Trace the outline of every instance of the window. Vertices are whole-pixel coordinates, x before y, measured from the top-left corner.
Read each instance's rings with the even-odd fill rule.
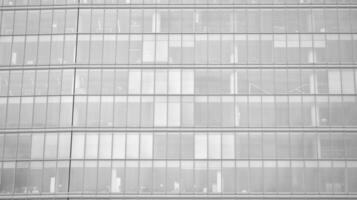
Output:
[[[280,192],[290,192],[291,190],[292,175],[290,165],[290,163],[286,161],[278,161],[277,164],[277,173],[278,177],[277,184],[277,191]]]
[[[17,155],[17,159],[30,159],[31,141],[31,135],[29,134],[19,134],[18,139],[18,146]]]
[[[58,94],[56,95],[60,94],[61,87],[62,81],[62,71],[60,70],[50,70],[48,75],[49,83],[48,90],[48,94],[53,95]]]
[[[165,97],[155,97],[155,103],[154,120],[154,125],[157,126],[166,126],[167,124],[167,101]]]
[[[0,96],[7,96],[8,93],[9,79],[10,72],[8,71],[1,71],[0,74]]]
[[[14,11],[5,11],[3,14],[2,19],[1,34],[5,34],[4,35],[8,34],[12,34],[13,32],[14,16]]]
[[[208,163],[208,192],[211,193],[218,193],[222,192],[222,180],[221,163],[216,161],[211,161],[209,162]]]
[[[318,184],[318,173],[317,162],[315,161],[308,161],[306,162],[305,163],[305,170],[304,187],[306,192],[317,192],[319,191]]]
[[[263,174],[264,174],[263,178],[264,182],[264,192],[269,193],[276,192],[277,190],[276,180],[277,174],[276,162],[274,161],[264,161],[263,164],[264,169]]]
[[[139,135],[137,134],[128,134],[126,138],[127,140],[126,153],[127,153],[126,157],[129,159],[137,159],[139,156]]]
[[[46,125],[49,127],[58,127],[60,118],[60,98],[58,97],[48,97],[47,106],[47,112],[46,119],[47,117]]]
[[[32,194],[40,193],[42,189],[41,186],[42,179],[38,177],[40,177],[42,176],[43,168],[43,163],[39,161],[34,161],[36,162],[31,162],[29,168],[29,174],[27,182],[28,188],[28,193],[34,193]]]
[[[72,156],[70,157],[80,159],[84,157],[84,138],[85,140],[84,134],[73,134],[72,141],[72,152],[71,150]]]
[[[103,48],[103,56],[102,63],[105,64],[114,64],[115,62],[115,54],[116,36],[114,35],[104,35]],[[96,47],[91,47],[94,48]],[[98,56],[97,54],[96,56]]]
[[[54,10],[53,13],[52,29],[52,33],[62,33],[64,32],[65,20],[66,22],[65,17],[66,13],[65,10]]]
[[[140,193],[148,193],[152,191],[153,174],[152,163],[151,161],[144,161],[140,162],[140,178],[139,182]]]
[[[157,159],[162,159],[166,158],[166,152],[167,146],[166,133],[155,133],[154,136],[154,158]]]
[[[34,95],[35,81],[35,72],[37,71],[31,70],[27,70],[23,72],[22,92],[22,95]],[[1,73],[0,76],[1,78]]]
[[[88,159],[93,159],[97,158],[98,154],[98,134],[92,133],[88,133],[86,134],[85,149],[85,158]]]
[[[54,193],[55,191],[56,173],[56,162],[54,161],[47,161],[45,162],[44,163],[43,170],[42,183],[43,183],[42,187],[42,191],[48,193]]]
[[[56,181],[56,192],[64,192],[68,191],[68,187],[69,171],[69,162],[67,161],[58,161],[57,164]]]
[[[84,171],[83,178],[84,176],[83,185],[83,191],[86,192],[92,192],[92,193],[96,191],[97,179],[97,162],[95,161],[85,161],[84,164]]]
[[[180,122],[181,118],[180,114],[180,99],[177,97],[169,97],[168,102],[168,126],[179,127],[181,123]]]
[[[167,63],[168,61],[168,46],[169,40],[168,36],[161,35],[157,35],[156,38],[156,63]]]
[[[98,96],[90,96],[88,97],[87,112],[87,126],[91,127],[95,127],[99,126],[100,119],[99,121],[100,113],[100,97]]]
[[[276,157],[276,144],[275,139],[276,141],[275,133],[265,133],[262,135],[263,153],[263,157],[266,159],[272,159]]]
[[[23,97],[21,100],[20,117],[20,126],[23,127],[31,127],[32,123],[33,108],[33,104],[34,100],[33,97]]]
[[[14,65],[22,65],[24,62],[24,53],[25,37],[21,37],[22,36],[18,37],[14,37],[13,40],[12,50],[11,59],[11,64]]]
[[[63,64],[73,64],[75,60],[75,58],[76,52],[75,54],[76,46],[76,36],[70,35],[65,35],[65,39],[63,57]],[[84,45],[83,43],[80,45]]]
[[[168,92],[170,94],[179,94],[181,90],[181,76],[180,71],[170,70],[168,74]]]
[[[15,169],[15,162],[5,162],[3,165],[1,173],[2,174],[1,178],[1,182],[4,184],[1,184],[0,188],[0,192],[3,193],[12,193],[14,188]]]
[[[78,31],[82,33],[88,33],[90,30],[90,25],[91,25],[90,21],[91,17],[90,18],[91,12],[91,10],[87,9],[81,9],[79,13],[79,24]]]
[[[69,191],[72,192],[80,192],[82,191],[83,183],[83,177],[84,173],[83,166],[83,162],[81,161],[72,161],[71,164],[70,174],[71,174],[70,182],[70,186]]]
[[[194,166],[194,184],[197,186],[194,188],[196,193],[203,193],[203,194],[208,192],[208,176],[207,171],[208,167],[207,165],[207,161],[195,161]]]
[[[21,94],[22,78],[23,72],[21,71],[11,71],[10,74],[10,75],[9,94],[7,95],[12,96],[20,96]]]
[[[194,179],[193,162],[191,161],[182,161],[181,164],[181,180],[182,184],[181,191],[183,193],[190,193],[194,192],[194,184],[195,186]]]
[[[49,36],[41,36],[40,38],[39,36],[38,52],[37,57],[38,55],[38,64],[40,64],[45,65],[50,63],[50,54],[51,44],[50,46],[51,37]]]
[[[40,13],[39,10],[30,10],[32,11],[27,11],[27,27],[26,32],[29,34],[35,34],[39,32]]]
[[[11,98],[8,98],[8,105],[7,110],[11,111],[12,112],[7,112],[7,118],[6,116],[7,122],[7,127],[12,128],[18,127],[19,123],[20,101],[22,99],[15,97]]]
[[[194,135],[191,133],[182,133],[181,136],[181,152],[180,154],[182,159],[192,159],[194,156]]]
[[[57,134],[55,134],[49,133],[51,134],[46,134],[45,139],[45,154],[44,152],[45,159],[56,159],[57,157],[57,143],[58,138]]]
[[[168,161],[167,164],[167,175],[166,186],[167,184],[166,191],[169,193],[179,193],[181,184],[180,179],[180,162],[176,161]]]
[[[126,144],[125,135],[123,134],[114,134],[113,137],[113,148],[112,152],[113,156],[113,159],[121,159],[125,158],[125,149],[126,151],[125,142]]]
[[[221,136],[219,134],[215,134],[211,133],[208,136],[208,158],[213,159],[220,159],[221,157]]]
[[[71,137],[70,133],[60,133],[58,136],[58,159],[67,159],[69,158],[70,148],[70,141]]]
[[[78,45],[77,50],[78,48],[77,58],[77,62],[82,64],[86,64],[89,63],[89,49],[90,43],[89,45],[90,37],[89,35],[81,35],[79,36],[78,37]]]
[[[249,165],[250,169],[249,168],[250,174],[250,191],[259,193],[263,192],[263,185],[264,181],[263,176],[263,168],[262,164],[264,164],[260,161],[250,161]]]
[[[11,53],[11,37],[1,37],[0,40],[0,65],[8,65],[10,63]]]
[[[138,162],[136,161],[128,161],[126,162],[125,177],[131,177],[125,179],[125,192],[128,193],[137,193],[138,191],[138,183],[139,177]]]
[[[104,10],[102,9],[92,9],[91,24],[91,33],[101,33],[103,32],[104,22]]]
[[[195,146],[194,144],[195,150],[195,159],[206,159],[207,157],[207,135],[197,134],[195,136]]]
[[[353,79],[354,79],[353,75],[353,71],[351,70],[343,70],[342,73],[342,93],[345,94],[353,94],[354,92],[354,83]]]
[[[353,161],[349,161],[351,162],[347,162],[347,170],[348,186],[348,191],[351,192],[355,192],[357,191],[356,187],[357,185],[357,162]]]
[[[328,71],[329,87],[329,93],[332,94],[340,94],[341,92],[341,83],[340,72],[337,70],[330,70]]]
[[[217,64],[221,63],[221,39],[219,35],[209,35],[208,40],[208,63],[211,64]]]
[[[145,94],[152,94],[154,90],[154,72],[152,71],[143,71],[142,74],[142,93]]]
[[[127,102],[126,97],[115,97],[114,102],[114,110],[113,108],[114,114],[114,126],[121,127],[125,126],[127,121],[126,115],[127,117],[127,111],[128,107],[127,106]]]
[[[167,136],[167,156],[165,156],[169,159],[179,159],[180,157],[180,142],[179,144],[180,139],[180,135],[177,133],[168,133]]]
[[[140,139],[140,158],[143,159],[151,159],[153,155],[153,138],[152,134],[141,134]]]

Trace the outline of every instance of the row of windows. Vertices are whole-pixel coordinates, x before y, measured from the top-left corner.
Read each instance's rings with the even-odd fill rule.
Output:
[[[78,0],[0,0],[0,5],[5,6],[15,6],[34,5],[55,5],[72,4],[76,4],[80,1]]]
[[[352,63],[357,61],[357,57],[354,51],[357,47],[357,39],[355,35],[304,35],[280,35],[230,35],[225,35],[121,35],[79,35],[78,40],[77,63],[84,64],[110,64],[117,63],[124,64],[128,63],[133,64],[148,64],[153,63],[168,64],[230,64],[234,63],[267,64],[271,63],[282,64],[290,64],[327,63],[331,64],[342,63]],[[48,51],[51,45],[48,41]]]
[[[287,69],[240,69],[236,70],[202,69],[185,69],[181,70],[175,69],[168,70],[162,69],[145,69],[141,70],[133,69],[128,70],[118,69],[76,69],[75,94],[104,95],[136,95],[140,94],[145,95],[176,95],[180,94],[185,95],[191,95],[246,94],[261,95],[284,94],[355,94],[357,86],[357,72],[352,69]],[[73,94],[74,76],[74,69],[52,69],[50,70],[23,70],[0,71],[0,96],[20,96],[69,95]]]
[[[76,71],[76,81],[75,94],[101,94],[105,95],[116,94],[212,94],[312,94],[352,94],[356,93],[354,83],[357,78],[357,72],[354,79],[354,70],[347,69],[343,70],[332,69],[330,70],[307,70],[303,69],[299,70],[274,70],[264,69],[260,70],[256,69],[243,70],[188,70],[163,70],[159,69],[155,70],[91,70],[81,70]]]
[[[72,138],[70,133],[27,133],[13,134],[9,133],[0,135],[0,158],[3,160],[26,160],[30,159],[34,160],[73,159],[183,159],[187,160],[194,159],[345,159],[357,158],[357,146],[356,148],[357,136],[355,133],[333,133],[293,132],[289,133],[285,132],[280,132],[276,133],[272,132],[252,132],[222,133],[212,132],[208,133],[200,132],[195,133],[189,132],[178,133],[176,132],[137,133],[133,132],[125,133],[103,133],[89,132],[87,133],[73,133]],[[72,153],[70,158],[70,149]]]
[[[169,33],[231,33],[235,32],[240,33],[295,33],[299,32],[303,33],[312,32],[321,33],[326,32],[330,32],[334,33],[339,32],[345,33],[356,32],[357,28],[357,23],[355,19],[357,16],[357,9],[280,9],[168,9],[134,9],[130,10],[126,9],[79,9],[79,25],[78,29],[79,33]],[[19,34],[29,34],[72,33],[77,31],[76,29],[77,21],[72,19],[77,17],[77,9],[56,9],[54,10],[32,10],[4,11],[2,17],[2,24],[0,33],[4,35]]]
[[[47,34],[51,33],[55,34],[60,33],[75,33],[77,30],[77,19],[76,21],[78,11],[75,9],[55,9],[53,10],[28,10],[6,11],[2,11],[2,16],[1,29],[0,33],[3,35],[14,34]]]
[[[21,65],[52,64],[56,63],[63,64],[73,64],[75,61],[76,37],[75,35],[68,35],[66,36],[47,36],[11,37],[0,37],[0,65]]]
[[[141,127],[223,127],[272,127],[276,126],[280,127],[289,126],[295,127],[326,126],[357,126],[357,102],[355,97],[346,97],[342,99],[341,97],[315,97],[289,97],[243,97],[183,97],[138,97],[134,96],[130,97],[101,97],[95,96],[85,97],[79,96],[75,98],[74,106],[74,125],[81,127],[116,126]]]
[[[68,161],[49,161],[47,162],[3,162],[2,167],[0,192],[4,194],[19,193],[37,194],[42,193],[60,193],[64,192],[77,193],[88,193],[165,194],[218,194],[222,193],[233,194],[254,194],[258,193],[273,194],[279,193],[310,194],[317,193],[334,194],[352,193],[357,192],[357,162],[331,161],[295,161],[291,162],[287,161],[222,161],[194,161],[139,161],[98,161],[71,161],[70,167]]]
[[[50,70],[34,70],[18,71],[14,70],[8,71],[0,71],[0,96],[16,96],[21,95],[25,96],[38,95],[69,95],[73,94],[73,85],[74,69],[61,70],[63,69],[52,69]]]
[[[37,5],[52,5],[75,4],[79,3],[82,4],[207,4],[211,5],[220,4],[275,4],[279,5],[284,4],[291,5],[289,4],[295,5],[299,4],[303,5],[310,4],[356,4],[355,0],[259,0],[261,1],[253,0],[51,0],[0,0],[0,5],[6,6],[10,6]]]
[[[357,25],[353,17],[357,15],[357,10],[351,9],[168,9],[170,10],[162,9],[153,10],[147,9],[133,9],[129,12],[128,10],[92,9],[81,9],[79,13],[79,33],[91,33],[113,32],[150,33],[156,32],[171,33],[207,33],[228,33],[237,32],[242,33],[246,32],[283,33],[287,32],[291,33],[302,32],[347,32],[356,31]]]
[[[237,97],[229,96],[203,96],[195,97],[187,96],[183,97],[173,96],[169,97],[155,96],[128,96],[102,96],[76,96],[74,104],[71,96],[52,96],[48,97],[20,97],[0,98],[0,128],[56,127],[66,127],[71,126],[72,116],[72,104],[74,105],[73,116],[73,125],[79,127],[288,127],[324,127],[357,126],[357,102],[355,97],[303,96],[305,97],[293,96],[289,97],[285,96],[252,96],[248,97],[244,96]]]
[[[111,4],[115,3],[120,4],[154,4],[152,3],[159,4],[346,4],[350,3],[354,4],[357,3],[353,0],[259,0],[261,1],[253,0],[121,0],[117,1],[113,0],[80,0],[80,3],[87,4],[85,3],[100,4]]]
[[[44,97],[34,98],[30,97],[18,98],[9,98],[8,101],[4,98],[0,98],[0,127],[2,128],[6,127],[10,128],[23,127],[21,128],[36,127],[70,127],[72,120],[72,107],[73,97],[67,96],[60,97],[56,96],[51,97]]]
[[[293,34],[289,35],[281,34],[272,35],[268,34],[259,35],[255,34],[250,35],[242,34],[236,35],[226,34],[222,35],[216,34],[211,35],[201,34],[187,35],[78,35],[78,45],[76,45],[76,35],[70,35],[14,36],[6,36],[0,37],[0,65],[40,65],[73,64],[77,53],[76,63],[81,64],[165,64],[309,64],[313,63],[320,64],[349,64],[357,62],[357,35],[343,34],[317,34],[313,35],[307,34]]]

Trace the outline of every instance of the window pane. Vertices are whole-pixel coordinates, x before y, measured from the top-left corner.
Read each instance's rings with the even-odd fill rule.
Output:
[[[127,155],[126,155],[128,159],[137,159],[139,156],[139,135],[137,134],[128,134],[127,137],[127,144],[126,151]]]
[[[20,134],[18,140],[18,147],[17,158],[20,159],[28,159],[30,158],[31,148],[31,135],[29,134]]]
[[[153,148],[153,138],[151,134],[141,134],[140,141],[140,158],[145,159],[150,159],[152,158]]]
[[[111,158],[112,144],[112,135],[110,134],[100,134],[99,141],[99,158],[103,159],[107,159]]]
[[[84,139],[85,139],[83,134],[74,134],[72,138],[72,158],[77,158],[79,159],[83,158],[84,154]]]
[[[207,135],[195,135],[195,158],[198,159],[206,159],[207,157]]]

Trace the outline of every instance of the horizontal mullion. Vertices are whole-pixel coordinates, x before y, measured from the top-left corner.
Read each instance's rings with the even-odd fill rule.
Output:
[[[317,8],[315,9],[323,8],[342,8],[346,9],[353,8],[357,8],[357,4],[69,4],[67,5],[38,5],[16,6],[1,6],[0,10],[29,10],[48,9],[79,9],[83,8],[98,9],[114,9],[118,8],[125,9],[245,9],[268,8],[274,8],[290,9]]]
[[[134,64],[64,64],[62,65],[13,65],[8,67],[6,66],[0,66],[0,71],[7,70],[21,70],[26,69],[30,70],[43,69],[49,69],[47,70],[56,69],[144,69],[142,70],[149,69],[207,69],[263,69],[324,69],[357,69],[357,64],[140,64],[142,65]]]
[[[88,35],[130,35],[136,36],[145,35],[169,35],[167,36],[174,35],[191,35],[195,36],[200,35],[233,35],[231,36],[240,35],[352,35],[357,34],[357,32],[152,32],[154,33],[146,32],[139,33],[137,32],[124,32],[120,33],[104,32],[100,33],[94,32],[80,32],[76,33],[72,32],[65,33],[52,33],[20,34],[0,34],[0,37],[7,37],[14,36],[12,37],[26,36],[65,36]]]
[[[163,159],[165,158],[153,158],[149,159],[145,158],[140,158],[134,159],[128,158],[124,159],[108,158],[105,159],[101,158],[90,158],[92,159],[87,158],[79,159],[75,158],[61,159],[2,159],[0,162],[0,167],[2,162],[40,162],[57,161],[62,162],[69,161],[67,162],[74,161],[84,161],[82,162],[91,161],[99,161],[97,162],[109,161],[113,162],[120,161],[124,162],[127,161],[144,161],[142,162],[151,161],[153,162],[158,161],[165,161],[170,162],[170,161],[174,162],[183,161],[190,161],[195,162],[195,161],[220,162],[224,162],[228,161],[232,162],[241,161],[253,161],[270,162],[289,161],[293,162],[294,161],[329,161],[333,162],[334,161],[346,161],[346,162],[350,161],[354,162],[357,161],[357,158],[351,158],[347,157],[341,158],[289,158],[265,158],[261,157],[263,158],[247,158],[225,159],[226,158],[218,159],[209,159],[211,158],[203,159],[197,159],[191,158],[193,159],[177,158],[173,159],[169,158]],[[278,166],[274,167],[277,168],[281,168]]]
[[[102,132],[141,132],[145,133],[146,132],[152,133],[153,132],[171,132],[175,133],[180,132],[184,133],[185,132],[220,132],[224,133],[225,132],[229,133],[233,132],[238,133],[242,132],[243,133],[251,132],[274,133],[274,132],[279,133],[295,132],[302,133],[318,132],[327,133],[327,132],[356,133],[357,135],[357,127],[60,127],[49,127],[45,128],[4,128],[0,129],[0,133],[27,133],[36,132],[34,133],[43,132]]]
[[[268,94],[243,94],[245,93],[239,94],[219,94],[221,93],[213,94],[153,94],[155,93],[149,94],[114,94],[114,91],[113,94],[79,94],[75,93],[74,95],[72,94],[63,94],[34,95],[22,95],[0,96],[0,98],[10,98],[33,97],[71,97],[75,96],[84,97],[136,97],[224,97],[236,97],[234,96],[241,97],[273,97],[277,96],[282,97],[342,97],[340,98],[347,97],[357,97],[357,94],[301,94],[297,93],[283,94],[274,93]],[[266,101],[262,101],[263,103]]]
[[[38,195],[34,194],[22,195],[0,195],[0,199],[38,199],[59,198],[68,199],[66,198],[83,199],[114,199],[112,198],[125,200],[130,199],[137,200],[146,199],[150,200],[153,199],[174,200],[181,199],[185,199],[189,200],[196,199],[202,200],[203,199],[211,199],[215,200],[220,199],[225,199],[236,200],[237,198],[252,199],[256,200],[257,198],[261,198],[274,200],[279,199],[299,199],[306,200],[304,199],[329,200],[335,200],[342,199],[340,200],[353,199],[353,200],[357,199],[357,194],[337,194],[333,193],[321,194],[318,193],[314,194],[306,194],[302,193],[298,194],[266,194],[262,193],[244,194],[221,194],[207,193],[201,194],[197,193],[187,194],[155,194],[152,195],[148,194],[139,194],[135,193],[129,194],[105,194],[87,193],[89,194],[83,193],[75,194],[44,194]]]

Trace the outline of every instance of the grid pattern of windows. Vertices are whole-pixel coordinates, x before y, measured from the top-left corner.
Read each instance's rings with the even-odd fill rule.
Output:
[[[357,0],[351,0],[0,0],[0,198],[53,199],[178,199],[295,199],[357,199]]]
[[[138,133],[130,132],[126,133],[92,132],[71,134],[64,132],[58,133],[38,133],[0,134],[0,141],[2,156],[2,174],[0,192],[5,193],[61,193],[67,191],[69,177],[67,173],[71,172],[70,193],[82,192],[97,193],[119,193],[162,194],[241,193],[282,193],[297,192],[302,194],[319,193],[333,193],[356,192],[357,165],[355,161],[345,161],[341,159],[352,159],[357,158],[357,149],[355,145],[357,138],[355,133],[343,133],[283,132],[215,133],[191,132],[173,133],[162,132],[150,133],[146,132]],[[72,159],[70,167],[68,158]],[[70,145],[73,151],[70,156]],[[328,159],[337,159],[332,162]]]
[[[332,67],[339,64],[351,65],[357,63],[357,35],[347,34],[230,34],[168,34],[143,34],[122,34],[118,35],[110,34],[99,35],[95,34],[84,34],[78,35],[78,45],[76,46],[76,35],[53,35],[3,36],[0,40],[0,51],[1,55],[0,66],[32,66],[37,65],[44,66],[69,65],[75,63],[75,52],[77,46],[77,63],[82,65],[93,64],[101,64],[105,66],[111,64],[126,65],[131,64],[128,66],[139,64],[161,67],[165,65],[202,65],[210,67],[214,65],[228,66],[233,64],[254,66],[260,64],[266,65],[273,64],[279,65],[294,64],[300,64],[308,66],[315,64],[322,64]]]

